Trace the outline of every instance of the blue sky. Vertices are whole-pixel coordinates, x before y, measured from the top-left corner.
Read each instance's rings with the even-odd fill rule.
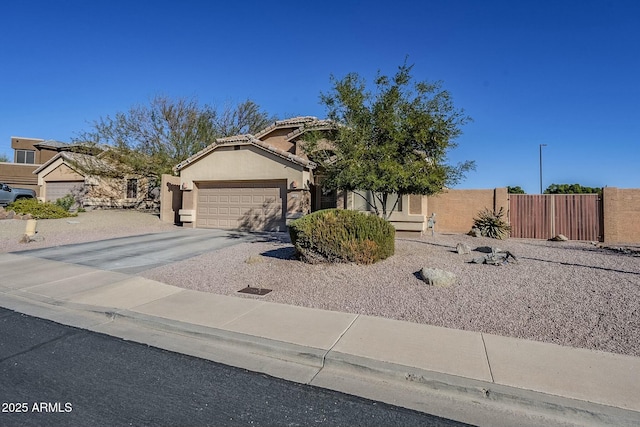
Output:
[[[543,143],[543,184],[578,183],[588,186],[640,188],[640,3],[634,0],[520,1],[464,0],[381,1],[329,0],[318,2],[282,1],[197,1],[193,0],[17,1],[0,5],[0,152],[12,158],[11,135],[69,141],[98,118],[128,110],[132,105],[145,104],[156,95],[197,98],[201,103],[221,106],[250,99],[278,118],[302,115],[325,117],[326,110],[319,102],[319,93],[330,90],[330,74],[339,78],[356,71],[370,83],[378,71],[392,75],[408,54],[416,80],[441,80],[457,105],[473,118],[449,156],[450,163],[474,159],[477,166],[457,188],[488,188],[520,185],[528,193],[539,193],[539,146]]]

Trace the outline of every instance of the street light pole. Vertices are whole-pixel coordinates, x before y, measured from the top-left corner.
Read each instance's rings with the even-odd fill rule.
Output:
[[[547,146],[547,144],[540,144],[539,149],[540,154],[539,155],[540,176],[540,194],[543,194],[543,187],[542,168],[542,148],[543,146]]]

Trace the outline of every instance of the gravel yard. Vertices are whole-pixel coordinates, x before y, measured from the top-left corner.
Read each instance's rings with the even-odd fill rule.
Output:
[[[267,301],[377,316],[540,341],[636,356],[640,356],[640,256],[599,248],[587,242],[553,242],[517,239],[500,241],[463,235],[439,235],[413,239],[400,237],[396,242],[396,255],[371,266],[347,265],[308,265],[293,259],[293,248],[283,233],[273,238],[251,243],[244,243],[142,273],[144,277],[185,288],[245,298],[259,298]],[[0,252],[5,252],[175,229],[172,225],[160,223],[156,216],[134,212],[97,211],[81,214],[78,218],[38,221],[38,231],[46,240],[27,244],[16,243],[25,226],[16,220],[0,221]],[[469,260],[485,254],[474,250],[469,256],[455,253],[456,243],[467,243],[470,247],[495,246],[513,253],[520,262],[498,266],[471,264]],[[418,278],[419,270],[424,266],[440,268],[455,273],[457,284],[447,288],[428,287]],[[270,293],[262,297],[237,293],[247,285],[272,289]]]

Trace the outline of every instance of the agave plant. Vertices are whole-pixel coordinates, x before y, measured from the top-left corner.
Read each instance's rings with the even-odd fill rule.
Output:
[[[504,212],[502,206],[497,213],[486,208],[479,212],[478,216],[474,220],[474,228],[477,228],[482,236],[499,239],[503,239],[509,237],[510,230],[511,228],[509,224],[502,219]]]

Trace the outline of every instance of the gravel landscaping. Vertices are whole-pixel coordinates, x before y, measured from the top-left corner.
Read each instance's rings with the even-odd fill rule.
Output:
[[[496,240],[451,234],[397,239],[395,256],[373,265],[308,265],[293,259],[293,249],[285,233],[260,239],[254,243],[244,243],[142,273],[145,277],[188,289],[309,307],[370,315],[553,343],[635,356],[640,356],[640,257],[636,252],[626,253],[597,247],[588,242],[552,242],[520,239]],[[173,230],[174,226],[161,223],[155,216],[134,212],[97,211],[81,214],[78,218],[38,221],[38,231],[46,240],[27,244],[16,243],[22,231],[16,226],[17,220],[0,221],[0,252],[5,252],[136,234]],[[466,255],[459,255],[455,250],[457,243],[466,243],[473,249],[494,245],[515,255],[519,262],[496,266],[470,263],[470,259],[486,255],[477,249]],[[418,276],[422,267],[439,268],[456,274],[456,284],[449,287],[426,286]],[[273,290],[265,296],[253,296],[236,292],[249,285]]]

